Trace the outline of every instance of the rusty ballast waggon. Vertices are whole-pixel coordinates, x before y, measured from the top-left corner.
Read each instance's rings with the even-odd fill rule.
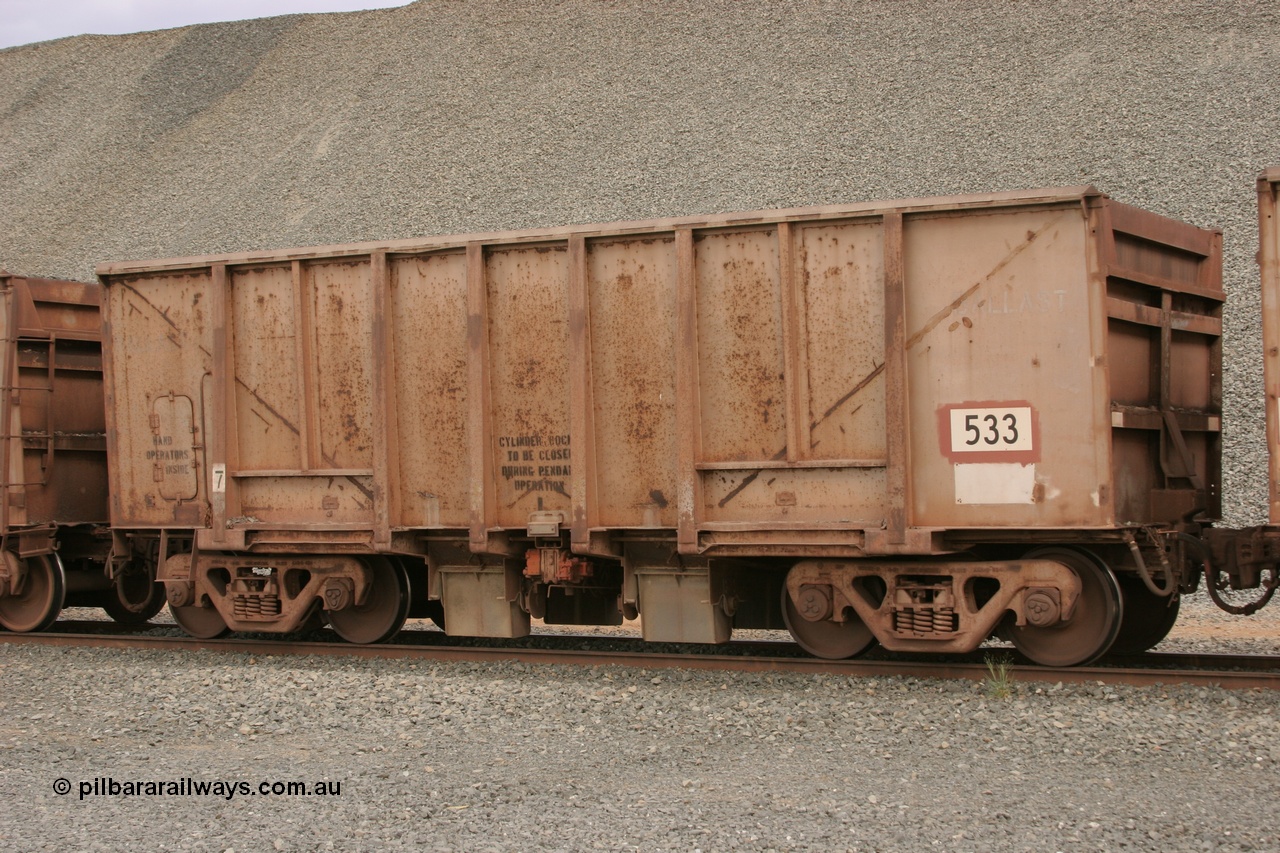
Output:
[[[163,589],[154,583],[155,566],[144,546],[135,554],[111,560],[101,342],[99,284],[0,274],[0,375],[4,376],[0,407],[0,476],[5,494],[0,506],[0,627],[13,631],[43,630],[53,623],[65,605],[102,606],[116,621],[145,622],[165,605]]]
[[[435,617],[451,634],[510,638],[528,633],[532,616],[550,623],[613,624],[638,614],[649,641],[725,642],[733,627],[786,627],[815,655],[849,657],[878,642],[893,650],[966,652],[998,630],[1034,661],[1066,665],[1156,644],[1176,619],[1178,594],[1195,582],[1203,526],[1220,515],[1221,236],[1115,202],[1088,186],[1047,190],[103,265],[107,335],[107,413],[114,526],[162,536],[160,575],[176,620],[197,637],[237,630],[288,632],[326,617],[341,636],[361,643],[386,639],[411,615]]]

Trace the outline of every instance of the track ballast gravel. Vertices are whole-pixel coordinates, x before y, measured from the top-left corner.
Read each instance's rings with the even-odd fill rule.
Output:
[[[701,850],[1278,850],[1280,841],[1267,810],[1280,786],[1280,748],[1273,734],[1280,693],[1189,688],[1012,683],[1008,698],[995,697],[990,683],[550,666],[75,649],[0,644],[0,801],[0,848],[20,850],[126,850],[138,826],[147,826],[148,850],[584,849]],[[1248,619],[1228,618],[1199,595],[1190,597],[1163,651],[1277,654],[1280,614],[1270,609]],[[184,781],[256,786],[264,782],[339,783],[337,796],[285,797],[251,793],[136,796],[110,792],[110,784]],[[68,619],[103,618],[100,610],[74,609]],[[66,796],[52,790],[59,778],[72,785]],[[97,780],[102,794],[78,795]]]
[[[0,814],[0,844],[21,851],[134,849],[139,836],[154,850],[597,849],[684,850],[1277,850],[1271,807],[1280,784],[1280,747],[1274,737],[1276,694],[1198,689],[1015,684],[1009,699],[990,698],[981,684],[892,678],[861,679],[549,666],[448,664],[160,652],[135,653],[20,646],[0,648],[0,752],[6,808]],[[338,796],[79,796],[81,782],[203,781],[340,783]],[[51,712],[50,689],[63,696],[60,711]],[[52,788],[60,777],[73,787],[61,797]]]

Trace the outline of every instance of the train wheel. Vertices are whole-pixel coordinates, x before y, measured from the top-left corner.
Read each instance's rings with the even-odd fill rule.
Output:
[[[387,640],[401,629],[408,615],[410,600],[408,576],[399,562],[380,557],[366,557],[366,561],[373,570],[373,580],[364,604],[328,612],[330,625],[339,636],[351,643],[364,644],[378,643]]]
[[[216,639],[231,632],[216,607],[189,606],[170,607],[170,612],[176,622],[182,630],[191,636],[200,639]]]
[[[782,591],[782,604],[784,623],[799,646],[816,657],[835,660],[851,658],[863,654],[876,644],[874,635],[864,622],[855,614],[849,613],[845,622],[839,623],[826,619],[811,621],[803,617],[792,600],[784,583]]]
[[[122,571],[111,588],[102,595],[101,606],[114,621],[123,624],[141,624],[152,618],[164,607],[166,598],[164,585],[154,580],[154,575],[145,564],[128,564]]]
[[[56,556],[39,555],[26,559],[27,574],[21,595],[0,597],[0,626],[15,632],[43,631],[53,624],[63,607],[66,597],[65,571]],[[19,558],[6,550],[3,558],[10,562],[11,570]]]
[[[1167,597],[1157,596],[1148,589],[1141,579],[1131,575],[1122,575],[1118,578],[1124,601],[1123,616],[1119,633],[1110,651],[1114,654],[1125,655],[1140,654],[1158,645],[1168,634],[1174,625],[1179,612],[1180,598],[1175,597],[1172,601]]]
[[[1027,553],[1025,559],[1053,560],[1067,566],[1081,579],[1082,590],[1071,619],[1048,627],[1022,626],[1009,626],[1009,638],[1020,653],[1036,664],[1060,667],[1081,665],[1094,661],[1107,652],[1115,641],[1123,621],[1123,600],[1117,578],[1108,566],[1088,553],[1062,547],[1046,547]]]

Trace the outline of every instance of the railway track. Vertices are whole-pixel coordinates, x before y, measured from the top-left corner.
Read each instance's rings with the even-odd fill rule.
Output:
[[[945,658],[908,658],[880,653],[842,662],[808,657],[796,645],[784,642],[742,641],[714,647],[684,647],[676,651],[628,637],[545,634],[513,641],[461,640],[430,630],[404,630],[389,643],[357,646],[343,641],[327,630],[313,632],[304,639],[279,640],[240,636],[205,641],[176,633],[172,626],[148,624],[130,627],[102,621],[66,621],[42,633],[0,633],[0,643],[149,650],[207,651],[261,655],[312,655],[440,661],[501,662],[762,672],[824,673],[858,677],[890,676],[982,680],[990,676],[983,654]],[[1280,657],[1212,654],[1150,653],[1129,658],[1110,658],[1095,666],[1061,668],[1013,664],[1008,671],[1012,681],[1040,683],[1089,683],[1146,686],[1160,684],[1215,686],[1231,689],[1280,689]]]

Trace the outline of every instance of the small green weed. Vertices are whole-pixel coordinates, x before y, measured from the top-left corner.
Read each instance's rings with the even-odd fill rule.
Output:
[[[1003,700],[1010,698],[1012,694],[1011,659],[1006,653],[987,653],[984,658],[988,674],[985,684],[987,693],[991,698]]]

